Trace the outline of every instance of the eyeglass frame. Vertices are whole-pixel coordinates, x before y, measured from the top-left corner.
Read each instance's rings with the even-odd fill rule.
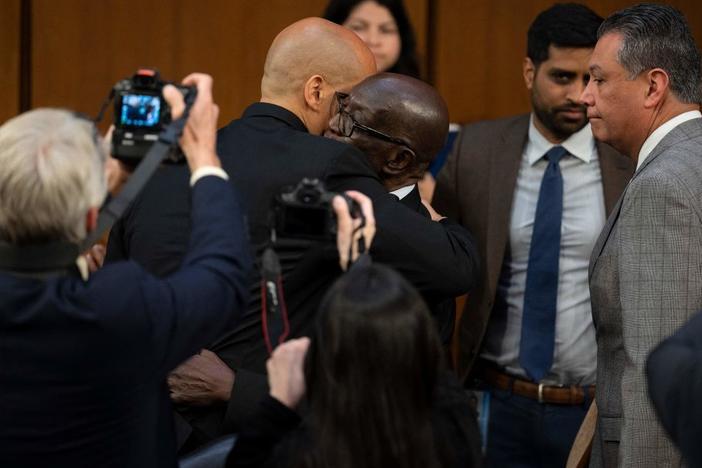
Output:
[[[338,105],[338,114],[340,117],[342,113],[352,121],[351,131],[345,134],[339,126],[338,130],[341,135],[348,138],[352,136],[355,129],[357,128],[362,131],[381,140],[407,147],[414,152],[411,146],[404,141],[362,124],[358,122],[352,117],[350,113],[345,110],[344,100],[350,96],[349,94],[337,91],[335,95]]]

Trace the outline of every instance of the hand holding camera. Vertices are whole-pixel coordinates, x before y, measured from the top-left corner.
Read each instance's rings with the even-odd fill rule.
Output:
[[[335,197],[332,204],[337,220],[337,249],[339,253],[339,260],[342,270],[346,271],[351,264],[356,261],[359,255],[363,253],[360,248],[362,242],[364,251],[368,251],[376,231],[372,201],[360,192],[352,191],[346,191],[345,196],[353,200],[360,208],[362,216],[351,216],[348,202],[340,196]]]
[[[208,75],[196,73],[187,76],[180,85],[174,85],[162,80],[156,70],[148,69],[140,69],[129,79],[122,80],[115,85],[110,96],[114,96],[114,117],[115,127],[112,137],[111,153],[115,158],[132,167],[138,165],[166,127],[182,115],[186,107],[186,100],[190,102],[194,101],[180,141],[180,147],[171,152],[166,161],[181,162],[184,158],[183,151],[192,171],[202,166],[219,166],[219,160],[215,157],[216,126],[219,109],[212,99],[212,78]]]
[[[216,135],[219,107],[213,102],[212,91],[213,80],[211,76],[200,73],[189,74],[181,83],[186,86],[194,86],[197,90],[197,97],[190,111],[189,117],[180,140],[180,144],[192,173],[203,166],[211,166],[222,167],[216,152]],[[173,85],[166,85],[163,89],[163,94],[171,109],[172,119],[180,118],[185,108],[185,104],[182,93]]]

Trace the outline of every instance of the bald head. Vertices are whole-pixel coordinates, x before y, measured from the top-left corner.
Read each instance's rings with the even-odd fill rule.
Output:
[[[435,89],[422,81],[402,75],[387,73],[381,73],[367,78],[354,87],[344,105],[344,116],[333,116],[326,136],[353,144],[365,153],[388,189],[393,190],[417,181],[443,146],[448,132],[448,112],[445,102]],[[350,129],[351,119],[362,126],[369,127],[381,134],[356,126],[350,137],[345,136],[343,128]]]
[[[443,99],[433,87],[419,80],[407,76],[389,73],[381,73],[366,79],[352,89],[352,97],[355,102],[364,106],[373,116],[373,123],[383,129],[384,132],[406,141],[415,152],[420,163],[430,163],[445,143],[449,125],[447,108]]]
[[[300,94],[306,82],[314,75],[320,75],[332,86],[340,86],[349,83],[355,83],[375,72],[375,60],[372,53],[356,34],[344,27],[320,18],[306,18],[287,27],[275,38],[267,54],[261,86],[262,100],[271,101]]]

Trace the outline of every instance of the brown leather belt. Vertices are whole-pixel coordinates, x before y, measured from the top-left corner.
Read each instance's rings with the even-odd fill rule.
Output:
[[[594,398],[595,392],[595,385],[585,387],[572,385],[570,386],[554,386],[535,383],[509,375],[489,367],[484,367],[479,374],[484,382],[500,390],[511,391],[513,394],[536,400],[541,403],[568,405],[580,405],[584,403],[586,394],[590,401]]]

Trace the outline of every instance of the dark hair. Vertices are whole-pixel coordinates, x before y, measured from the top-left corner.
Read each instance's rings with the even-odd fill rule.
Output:
[[[322,301],[316,332],[309,351],[306,364],[307,399],[310,405],[310,427],[314,442],[302,465],[310,467],[427,467],[438,466],[430,418],[430,410],[442,357],[440,341],[426,305],[415,289],[394,270],[382,265],[373,265],[350,270],[332,286]]]
[[[527,55],[536,66],[549,58],[549,46],[583,48],[594,48],[597,41],[597,31],[604,19],[584,5],[574,3],[554,4],[548,9],[541,12],[530,25],[527,36]]]
[[[622,44],[618,54],[618,61],[630,74],[631,79],[647,69],[660,68],[666,71],[669,76],[671,91],[684,103],[698,103],[702,101],[701,88],[700,54],[685,18],[680,11],[667,5],[651,4],[640,4],[616,12],[607,18],[598,31],[599,37],[610,32],[620,33],[623,37]]]
[[[371,0],[388,9],[396,22],[401,42],[401,51],[397,61],[387,72],[397,73],[407,75],[416,78],[420,78],[419,62],[417,56],[415,35],[407,14],[402,0]],[[366,0],[331,0],[324,11],[323,17],[328,20],[338,24],[343,24],[347,19],[355,7]]]

